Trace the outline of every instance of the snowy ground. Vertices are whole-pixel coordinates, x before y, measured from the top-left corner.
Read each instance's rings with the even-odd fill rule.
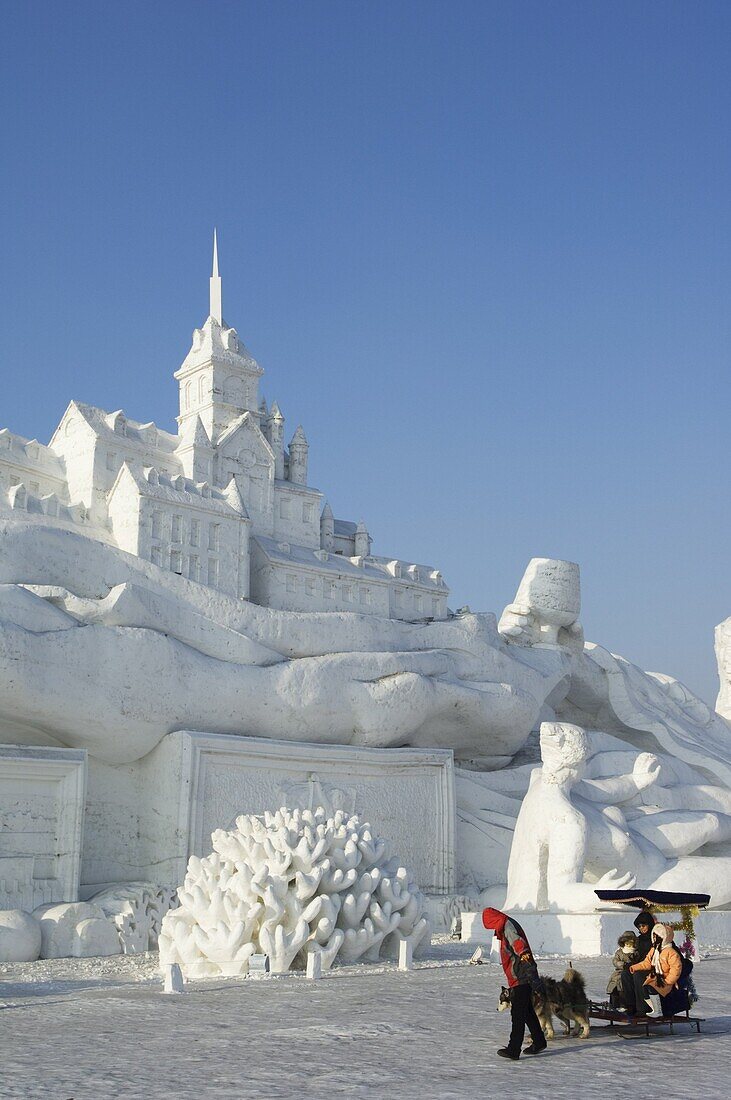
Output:
[[[512,1098],[575,1097],[585,1100],[663,1096],[663,1100],[700,1095],[709,1100],[731,1095],[730,956],[717,954],[700,962],[695,972],[701,999],[696,1011],[708,1020],[699,1036],[682,1026],[676,1036],[628,1042],[597,1026],[589,1040],[557,1039],[544,1054],[512,1064],[495,1055],[507,1038],[510,1016],[495,1012],[502,974],[496,965],[467,966],[471,948],[441,940],[412,972],[400,973],[393,967],[343,967],[314,984],[299,974],[267,979],[223,980],[194,985],[181,996],[161,995],[155,956],[92,960],[56,960],[0,966],[0,1097],[69,1100],[218,1097],[239,1100],[319,1100],[335,1096],[429,1100],[475,1100],[490,1096]],[[609,960],[576,960],[592,996],[603,998]],[[560,976],[563,963],[552,958],[541,963],[542,972]]]

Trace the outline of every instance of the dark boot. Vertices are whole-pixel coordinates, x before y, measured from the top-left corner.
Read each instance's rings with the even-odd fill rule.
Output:
[[[545,1050],[548,1045],[544,1038],[543,1043],[539,1045],[532,1043],[527,1047],[523,1048],[523,1054],[532,1055],[540,1054],[541,1052]]]

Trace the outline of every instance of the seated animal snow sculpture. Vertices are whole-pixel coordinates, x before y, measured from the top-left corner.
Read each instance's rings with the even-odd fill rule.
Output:
[[[234,830],[216,830],[212,836],[213,853],[205,858],[191,857],[184,883],[178,892],[180,907],[165,914],[159,941],[161,966],[177,962],[188,980],[223,974],[246,975],[252,953],[268,954],[273,974],[286,972],[296,961],[305,962],[308,953],[319,952],[324,970],[338,957],[345,961],[392,956],[404,939],[415,949],[429,943],[429,926],[424,913],[424,899],[404,867],[388,856],[386,843],[373,835],[370,825],[340,809],[330,818],[321,807],[314,811],[281,809],[274,813],[238,816]]]
[[[506,907],[521,909],[554,909],[577,912],[594,910],[596,903],[595,888],[622,889],[641,879],[643,887],[670,890],[713,890],[712,901],[717,906],[731,901],[731,857],[707,855],[688,856],[707,844],[723,842],[731,838],[731,815],[699,809],[681,809],[686,791],[690,807],[697,788],[680,786],[658,791],[658,806],[647,806],[647,792],[658,780],[661,765],[653,754],[641,753],[636,757],[632,773],[604,779],[584,778],[589,747],[587,735],[580,727],[566,723],[542,723],[540,737],[543,766],[532,773],[530,786],[518,815],[509,861]],[[715,788],[707,788],[706,797],[711,798]],[[728,793],[719,788],[718,797]],[[619,806],[626,803],[627,814]],[[629,817],[630,807],[637,816]]]

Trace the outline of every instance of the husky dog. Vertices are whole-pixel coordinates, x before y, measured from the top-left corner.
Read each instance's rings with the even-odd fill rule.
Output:
[[[555,1015],[563,1022],[566,1036],[570,1036],[574,1022],[581,1038],[588,1038],[590,1030],[588,1011],[588,1004],[583,976],[570,965],[560,981],[544,975],[539,976],[544,988],[532,992],[533,1005],[546,1038],[552,1040],[555,1036],[551,1017]],[[498,1011],[504,1011],[511,1006],[511,990],[503,986],[498,1003]]]

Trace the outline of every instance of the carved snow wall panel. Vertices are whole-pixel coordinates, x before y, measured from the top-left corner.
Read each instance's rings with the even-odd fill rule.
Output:
[[[78,896],[86,774],[86,752],[82,750],[0,745],[0,909],[20,908],[29,912],[41,904],[76,900]]]
[[[388,839],[425,893],[448,893],[454,890],[454,851],[455,811],[453,755],[451,750],[373,749],[286,742],[184,731],[168,735],[149,759],[155,770],[149,773],[150,808],[155,821],[155,833],[161,841],[165,832],[176,848],[174,863],[166,858],[171,852],[149,852],[159,868],[163,857],[166,881],[182,882],[190,855],[204,856],[211,852],[211,833],[218,828],[231,829],[238,814],[257,814],[283,806],[306,808],[343,809],[370,822],[377,834]],[[172,777],[178,777],[179,813],[175,827],[164,828],[165,805],[170,806]]]

